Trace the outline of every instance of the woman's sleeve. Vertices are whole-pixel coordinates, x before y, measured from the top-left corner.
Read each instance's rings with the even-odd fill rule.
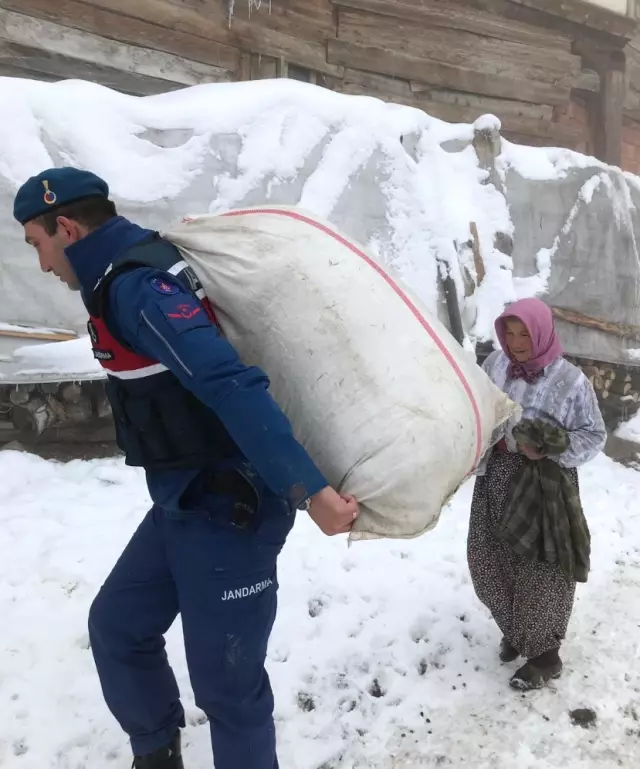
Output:
[[[587,378],[583,375],[576,383],[576,388],[569,407],[565,426],[569,434],[570,446],[557,460],[562,467],[573,468],[581,466],[595,458],[604,447],[607,437],[606,429],[593,387]]]
[[[495,385],[497,377],[496,367],[500,359],[500,351],[495,351],[487,357],[482,366],[482,368]],[[491,449],[505,437],[507,430],[508,422],[504,422],[493,430],[486,452],[483,459],[486,458]]]

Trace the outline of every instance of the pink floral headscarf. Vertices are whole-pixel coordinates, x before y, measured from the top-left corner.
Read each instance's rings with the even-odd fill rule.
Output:
[[[509,357],[509,352],[506,337],[506,320],[513,318],[521,321],[527,329],[531,337],[532,343],[532,356],[529,361],[522,363],[513,360],[510,369],[510,376],[525,378],[529,380],[538,376],[544,368],[562,356],[564,352],[562,345],[556,333],[552,311],[543,301],[533,298],[518,301],[508,307],[502,315],[496,320],[495,329],[503,351]]]

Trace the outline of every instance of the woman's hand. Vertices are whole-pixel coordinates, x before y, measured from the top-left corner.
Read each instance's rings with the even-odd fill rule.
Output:
[[[518,447],[521,453],[525,455],[529,460],[534,461],[538,461],[545,458],[544,455],[537,452],[529,446],[522,444],[518,444]]]

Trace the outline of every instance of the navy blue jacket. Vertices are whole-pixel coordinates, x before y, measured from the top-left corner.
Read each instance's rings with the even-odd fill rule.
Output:
[[[131,270],[115,277],[108,290],[105,318],[112,332],[139,353],[164,364],[199,399],[215,412],[238,447],[240,455],[250,462],[270,490],[279,497],[292,499],[292,490],[302,485],[309,497],[326,486],[327,481],[304,449],[295,439],[290,423],[268,392],[269,381],[265,373],[254,367],[245,366],[232,346],[209,319],[203,320],[205,313],[199,313],[197,322],[174,321],[166,311],[167,297],[157,292],[157,279],[172,283],[175,291],[170,297],[177,304],[194,302],[193,295],[166,273],[145,267]],[[121,217],[117,217],[67,249],[66,253],[80,283],[83,296],[87,297],[114,258],[151,235],[151,231],[141,228]],[[181,469],[161,472],[147,471],[148,488],[154,502],[170,510],[178,510],[180,495],[201,470]]]

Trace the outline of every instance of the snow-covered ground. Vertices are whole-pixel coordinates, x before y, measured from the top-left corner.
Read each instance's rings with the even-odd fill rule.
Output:
[[[640,443],[640,411],[628,421],[621,424],[616,431],[616,437],[633,442]]]
[[[522,697],[506,685],[512,669],[497,662],[498,632],[472,592],[465,561],[465,540],[471,485],[467,485],[453,501],[435,531],[411,542],[380,541],[347,546],[344,539],[325,539],[302,514],[281,559],[280,611],[268,656],[276,697],[282,769],[415,769],[422,767],[490,769],[605,769],[640,765],[640,475],[601,457],[582,472],[584,501],[593,536],[593,572],[588,584],[581,587],[565,650],[566,675],[549,690]],[[131,760],[125,740],[103,703],[88,646],[86,616],[91,599],[148,505],[143,476],[116,459],[59,464],[12,451],[0,453],[0,767],[10,769],[125,769]],[[203,715],[194,707],[181,645],[180,627],[172,628],[168,646],[180,682],[188,715],[185,752],[188,769],[211,766],[208,729]],[[570,711],[593,707],[598,717],[594,728],[586,730],[571,723]]]

